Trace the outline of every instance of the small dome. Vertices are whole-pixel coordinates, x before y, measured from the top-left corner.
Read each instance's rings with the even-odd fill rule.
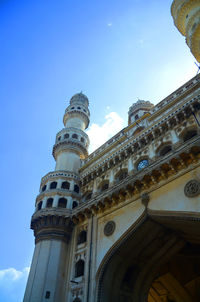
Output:
[[[79,93],[78,93],[73,96],[72,97],[70,100],[70,105],[72,105],[76,103],[80,103],[79,104],[81,103],[85,105],[86,106],[90,105],[89,104],[89,101],[86,95],[85,95],[81,92]]]
[[[154,106],[153,104],[148,101],[140,100],[137,101],[137,102],[132,105],[129,109],[128,114],[128,124],[132,124],[131,123],[139,118],[151,110]]]
[[[129,108],[128,115],[135,113],[139,110],[142,109],[149,111],[154,107],[154,105],[148,101],[140,100],[139,100],[135,103]]]

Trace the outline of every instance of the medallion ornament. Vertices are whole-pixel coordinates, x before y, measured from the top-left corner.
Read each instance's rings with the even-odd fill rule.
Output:
[[[186,184],[184,188],[184,192],[187,197],[195,197],[200,194],[200,182],[198,180],[194,179],[192,180],[191,180]]]
[[[110,221],[108,222],[107,222],[104,228],[104,233],[106,236],[110,236],[114,233],[116,225],[114,221]]]

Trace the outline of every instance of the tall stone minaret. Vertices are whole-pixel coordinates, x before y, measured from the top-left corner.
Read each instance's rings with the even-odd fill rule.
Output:
[[[80,161],[88,155],[87,150],[89,143],[89,139],[87,135],[84,131],[88,126],[90,113],[88,109],[89,102],[87,98],[84,94],[80,93],[75,95],[71,98],[70,103],[65,112],[63,120],[65,128],[57,134],[55,144],[53,148],[53,155],[56,161],[55,171],[49,173],[42,178],[40,188],[40,192],[36,199],[35,210],[31,220],[31,227],[34,231],[35,239],[35,248],[28,280],[24,298],[24,302],[38,302],[47,301],[52,302],[65,301],[65,293],[69,254],[70,236],[72,231],[71,210],[78,205],[80,201],[79,176]]]

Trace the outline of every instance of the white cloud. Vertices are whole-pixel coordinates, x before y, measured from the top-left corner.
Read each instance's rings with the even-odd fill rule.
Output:
[[[104,143],[110,138],[123,128],[124,121],[123,120],[116,112],[112,112],[105,116],[105,120],[107,120],[102,124],[104,125],[100,125],[93,123],[88,130],[87,133],[89,135],[90,141],[90,147],[89,149],[90,153],[92,152],[99,147]]]
[[[27,276],[29,272],[30,268],[29,267],[25,267],[22,271],[17,270],[14,268],[10,268],[2,270],[0,270],[0,285],[3,281],[4,282],[8,280],[12,282],[16,282],[17,281],[25,276]]]
[[[107,26],[111,27],[112,25],[111,21],[110,23],[107,23]]]
[[[18,270],[14,268],[9,268],[1,270],[0,271],[0,301],[8,302],[18,302],[23,300],[23,297],[27,280],[29,271],[31,269],[28,267],[23,268],[25,269],[19,270]]]

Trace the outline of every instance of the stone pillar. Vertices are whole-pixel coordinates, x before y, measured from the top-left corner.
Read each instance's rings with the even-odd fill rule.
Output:
[[[55,195],[53,201],[53,207],[58,207],[58,201],[60,197],[59,195]]]
[[[133,173],[134,167],[132,159],[133,158],[129,158],[128,161],[128,173],[129,175]]]
[[[111,169],[109,179],[109,183],[111,187],[114,183],[114,174],[113,169]]]

